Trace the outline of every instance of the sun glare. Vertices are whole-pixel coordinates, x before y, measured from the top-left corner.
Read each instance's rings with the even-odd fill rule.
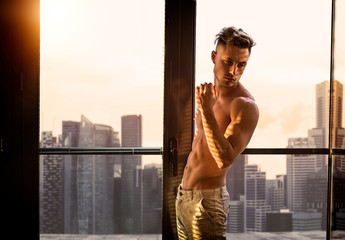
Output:
[[[59,36],[68,34],[73,28],[77,22],[78,11],[74,11],[76,10],[71,1],[61,0],[57,1],[53,1],[41,0],[41,31],[42,37],[55,37],[55,38]]]

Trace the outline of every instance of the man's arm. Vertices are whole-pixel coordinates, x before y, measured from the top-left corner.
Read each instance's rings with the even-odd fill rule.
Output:
[[[228,126],[224,134],[220,130],[213,112],[213,106],[216,100],[212,84],[207,84],[203,89],[197,88],[197,100],[198,106],[202,113],[202,122],[207,142],[209,149],[219,168],[222,169],[230,166],[235,159],[245,148],[247,146],[257,124],[258,118],[258,109],[254,101],[244,98],[238,98],[233,100],[230,115],[231,122]],[[212,95],[210,92],[212,89]]]

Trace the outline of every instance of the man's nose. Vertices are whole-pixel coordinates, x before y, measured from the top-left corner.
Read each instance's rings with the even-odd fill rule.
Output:
[[[231,75],[235,75],[236,71],[236,67],[237,69],[236,64],[233,64],[233,65],[229,67],[229,72]]]

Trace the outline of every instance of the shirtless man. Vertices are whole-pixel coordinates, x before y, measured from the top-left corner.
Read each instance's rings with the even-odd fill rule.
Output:
[[[196,89],[197,110],[195,119],[197,127],[197,131],[192,146],[184,171],[182,181],[178,189],[176,204],[177,228],[179,239],[226,239],[226,225],[229,208],[229,195],[226,189],[226,175],[237,156],[245,149],[251,138],[257,124],[259,115],[258,108],[252,96],[248,91],[239,81],[245,69],[251,53],[251,47],[255,45],[253,39],[240,29],[231,27],[222,29],[220,33],[216,35],[216,50],[211,52],[211,58],[214,65],[214,84],[210,83],[201,84]]]

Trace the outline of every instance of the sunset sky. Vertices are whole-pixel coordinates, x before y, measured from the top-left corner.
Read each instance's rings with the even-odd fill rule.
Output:
[[[164,1],[159,0],[139,1],[89,0],[41,0],[41,130],[53,130],[54,135],[61,134],[61,121],[66,120],[80,121],[81,113],[93,122],[110,125],[118,132],[121,127],[121,116],[127,114],[143,114],[143,145],[147,147],[161,147],[163,136],[164,21]],[[315,85],[330,78],[330,39],[331,1],[297,0],[284,1],[270,0],[257,1],[253,0],[232,1],[208,0],[199,0],[197,4],[196,41],[196,84],[213,81],[211,55],[215,35],[225,26],[241,27],[253,37],[257,44],[253,49],[246,71],[241,80],[255,98],[260,110],[260,120],[249,147],[286,147],[288,137],[306,137],[308,129],[315,127]],[[268,178],[274,178],[275,174],[285,173],[285,156],[251,156],[249,160],[260,164],[262,170],[267,172]],[[339,45],[336,66],[336,78],[343,83],[344,69],[344,47]],[[161,161],[161,156],[151,157],[146,160]],[[345,42],[344,34],[339,34],[338,38]]]

